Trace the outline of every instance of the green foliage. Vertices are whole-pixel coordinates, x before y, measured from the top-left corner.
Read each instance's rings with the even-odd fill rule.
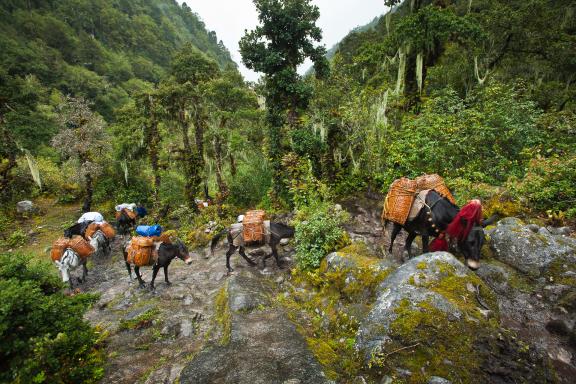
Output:
[[[557,155],[547,158],[538,156],[529,162],[526,175],[523,179],[512,179],[508,182],[508,186],[514,196],[518,199],[525,199],[531,208],[541,211],[567,211],[569,219],[576,217],[576,211],[574,208],[574,203],[576,199],[576,154],[571,154],[564,156]]]
[[[5,240],[1,241],[0,242],[0,246],[5,247],[12,248],[16,248],[25,245],[28,241],[28,237],[21,229],[17,229],[8,236]]]
[[[348,240],[348,236],[341,226],[348,220],[348,216],[345,211],[337,210],[329,203],[325,202],[312,204],[299,210],[295,219],[295,228],[296,258],[299,268],[306,270],[315,269],[319,267],[322,260],[329,253],[343,247]]]
[[[52,267],[44,263],[32,262],[30,257],[11,254],[0,254],[0,287],[4,297],[0,305],[0,335],[2,342],[0,348],[3,358],[1,365],[0,382],[31,383],[97,382],[103,376],[103,354],[100,348],[103,336],[83,319],[83,314],[92,302],[97,300],[96,296],[83,294],[72,296],[66,296],[61,293],[61,284]]]
[[[462,100],[453,91],[447,90],[426,102],[420,115],[409,117],[400,129],[391,133],[388,151],[388,161],[394,167],[389,169],[389,180],[401,176],[416,176],[422,173],[439,173],[448,177],[465,177],[471,180],[492,183],[502,183],[511,175],[522,175],[524,168],[523,150],[527,149],[539,140],[539,133],[535,128],[535,120],[538,114],[532,102],[521,97],[518,92],[504,85],[494,84]]]
[[[251,155],[249,161],[239,164],[236,175],[231,179],[229,187],[230,189],[230,202],[235,205],[240,207],[251,208],[256,206],[265,196],[271,185],[271,171],[266,162],[261,156]]]

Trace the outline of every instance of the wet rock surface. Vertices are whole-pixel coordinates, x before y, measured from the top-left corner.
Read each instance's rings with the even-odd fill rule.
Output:
[[[519,338],[530,345],[536,352],[548,356],[557,372],[560,382],[571,383],[576,375],[576,344],[572,336],[576,322],[576,265],[575,258],[576,240],[566,236],[571,232],[566,228],[541,227],[534,224],[526,225],[516,218],[507,218],[499,222],[496,228],[490,231],[491,247],[494,251],[492,259],[484,260],[477,273],[497,294],[498,304],[500,310],[502,326],[515,331]]]
[[[271,307],[271,290],[266,283],[252,273],[245,272],[230,278],[226,292],[228,308],[230,312],[230,331],[229,340],[225,335],[223,340],[214,341],[213,345],[201,351],[183,370],[180,376],[180,383],[237,383],[241,384],[266,383],[328,383],[321,368],[303,338],[281,310]]]
[[[535,233],[533,225],[525,225],[521,220],[514,218],[506,218],[497,223],[496,228],[490,231],[491,246],[497,259],[532,277],[539,277],[548,267],[551,263],[560,258],[564,258],[572,263],[576,263],[576,240],[565,236],[566,230],[540,228]]]

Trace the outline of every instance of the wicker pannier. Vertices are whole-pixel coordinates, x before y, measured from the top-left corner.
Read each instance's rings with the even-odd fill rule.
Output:
[[[246,213],[242,222],[243,226],[243,235],[244,241],[248,243],[255,242],[261,242],[264,237],[264,228],[265,212],[262,210],[251,210]]]
[[[70,239],[63,237],[61,237],[54,242],[51,249],[51,257],[52,261],[59,261],[61,258],[65,250],[69,247]]]
[[[129,209],[125,208],[121,211],[125,212],[128,217],[133,220],[136,219],[137,215],[137,213]]]
[[[394,181],[391,185],[385,200],[382,215],[382,220],[386,220],[398,223],[399,224],[404,225],[407,219],[413,202],[418,190],[416,181],[404,177]]]
[[[163,233],[159,236],[154,236],[150,238],[153,239],[154,244],[155,243],[160,242],[168,244],[170,244],[173,242],[169,233]]]
[[[418,190],[426,190],[433,189],[454,204],[455,204],[455,200],[450,191],[445,184],[444,179],[440,176],[436,174],[432,174],[430,175],[423,175],[415,179],[417,184]]]
[[[139,266],[145,266],[152,265],[154,262],[153,254],[154,242],[152,238],[148,237],[133,237],[127,249],[127,262],[134,265]]]
[[[84,233],[85,238],[90,238],[100,229],[100,225],[96,223],[90,223],[86,229],[85,234]]]
[[[108,239],[110,239],[114,238],[116,233],[115,230],[112,225],[106,222],[100,224],[100,229]]]
[[[70,240],[69,247],[75,252],[82,258],[86,258],[92,254],[95,250],[88,241],[81,236],[76,235]]]

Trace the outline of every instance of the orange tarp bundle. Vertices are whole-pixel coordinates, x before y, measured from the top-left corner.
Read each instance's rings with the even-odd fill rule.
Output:
[[[115,235],[115,231],[113,227],[108,223],[103,223],[99,224],[95,223],[91,223],[87,228],[85,232],[85,236],[87,237],[91,237],[99,230],[103,232],[105,236],[109,239],[112,239]]]
[[[51,257],[52,261],[59,261],[61,258],[65,250],[69,247],[70,239],[63,237],[61,237],[54,242],[51,249]]]
[[[436,174],[431,175],[423,175],[413,180],[404,177],[396,180],[392,183],[385,199],[382,215],[382,220],[388,220],[399,224],[404,225],[409,215],[411,207],[417,194],[423,190],[433,189],[441,195],[455,204],[454,198],[446,186],[442,177]]]
[[[264,228],[265,212],[262,210],[251,210],[246,213],[242,222],[243,226],[243,237],[245,242],[261,242],[264,237]]]
[[[155,260],[155,252],[153,252],[154,248],[154,241],[151,237],[138,236],[134,236],[131,240],[127,248],[127,262],[134,265],[139,266],[148,266],[154,264]]]

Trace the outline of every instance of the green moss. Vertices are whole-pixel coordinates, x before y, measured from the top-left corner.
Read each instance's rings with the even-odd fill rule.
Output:
[[[470,382],[480,368],[481,361],[475,357],[474,344],[480,328],[477,323],[470,321],[450,321],[447,314],[437,309],[428,302],[422,302],[413,307],[408,300],[403,300],[395,310],[397,316],[396,320],[392,323],[389,331],[392,341],[382,353],[373,357],[372,365],[390,369],[400,367],[411,371],[412,375],[405,379],[407,383],[426,383],[430,376],[438,376],[446,378],[454,382]]]
[[[148,310],[132,319],[128,320],[121,320],[119,326],[119,330],[140,329],[147,328],[151,326],[153,322],[158,316],[160,314],[160,310],[156,307]]]
[[[562,257],[563,258],[558,258],[549,264],[544,274],[546,278],[547,282],[551,282],[555,284],[560,284],[569,286],[576,287],[576,278],[573,274],[567,275],[565,273],[569,271],[576,272],[576,265],[567,259]]]
[[[417,264],[417,269],[423,270],[427,268],[427,264],[425,262],[421,262]]]
[[[299,332],[305,336],[309,346],[322,366],[328,377],[339,382],[351,382],[363,369],[362,359],[358,355],[354,347],[356,334],[358,330],[360,320],[357,313],[358,306],[367,311],[375,298],[376,288],[391,271],[377,268],[379,259],[372,257],[363,245],[354,244],[338,252],[341,256],[352,260],[354,266],[335,270],[328,270],[325,260],[318,271],[293,270],[291,281],[295,288],[290,291],[288,295],[279,295],[277,300],[286,310],[290,319],[295,323]]]
[[[223,346],[229,343],[231,335],[231,314],[228,301],[228,288],[227,283],[220,290],[217,295],[215,299],[215,321],[219,326],[221,330],[221,335],[220,342]]]

